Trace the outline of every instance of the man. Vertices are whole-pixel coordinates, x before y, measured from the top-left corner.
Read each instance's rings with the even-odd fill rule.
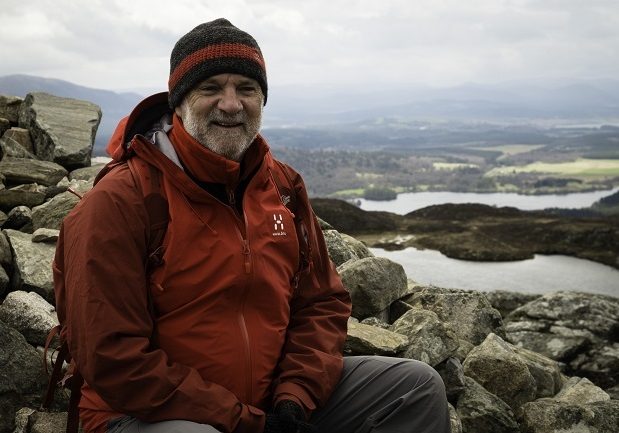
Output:
[[[127,163],[119,164],[103,177],[64,221],[54,265],[55,279],[67,288],[57,295],[61,322],[66,323],[70,351],[84,380],[79,412],[85,432],[199,433],[394,432],[404,431],[446,433],[449,429],[444,387],[436,372],[424,364],[409,360],[372,357],[341,358],[347,322],[351,309],[350,298],[327,255],[326,246],[299,175],[288,172],[297,209],[289,210],[277,180],[287,168],[275,162],[264,139],[258,133],[268,89],[264,61],[256,40],[223,18],[198,26],[179,40],[171,53],[169,92],[148,97],[119,125],[107,148],[116,160],[140,160],[156,168],[170,216],[158,266],[148,266],[149,215],[143,190],[145,183]]]

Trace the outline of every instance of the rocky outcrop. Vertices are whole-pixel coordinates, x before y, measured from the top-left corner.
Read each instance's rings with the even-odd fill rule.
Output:
[[[44,93],[29,93],[22,104],[19,116],[19,125],[30,130],[34,144],[34,152],[39,159],[56,162],[71,169],[90,165],[90,159],[95,136],[102,114],[100,108],[90,102],[67,98],[62,98]]]
[[[435,367],[445,382],[453,433],[528,433],[573,432],[617,433],[619,408],[617,386],[619,318],[616,298],[574,293],[558,293],[541,296],[501,292],[486,294],[472,291],[423,286],[407,280],[402,267],[384,258],[373,257],[365,245],[323,221],[322,226],[329,251],[353,300],[353,317],[349,322],[344,355],[361,354],[408,357],[424,361]],[[47,379],[43,371],[40,347],[48,329],[57,323],[53,302],[51,265],[60,222],[79,199],[68,188],[82,194],[90,188],[98,168],[72,170],[74,162],[61,161],[62,171],[51,163],[4,155],[0,165],[0,177],[8,188],[0,188],[0,222],[3,230],[0,234],[0,433],[63,432],[66,415],[61,412],[37,412]],[[379,223],[388,225],[389,217],[382,215],[379,219],[367,223],[366,228]],[[351,225],[360,224],[359,215],[348,209]],[[512,217],[510,212],[499,212],[496,217]],[[42,153],[55,154],[56,146]],[[12,190],[3,200],[1,191]]]
[[[516,309],[506,317],[506,338],[512,343],[539,353],[566,364],[566,369],[570,374],[587,377],[607,388],[619,384],[619,344],[617,340],[619,333],[619,298],[600,295],[589,295],[571,292],[559,292],[540,297]]]

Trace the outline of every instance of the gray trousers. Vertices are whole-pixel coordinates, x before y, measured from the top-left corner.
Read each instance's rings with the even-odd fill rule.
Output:
[[[450,433],[450,424],[444,385],[438,373],[425,363],[407,359],[372,356],[360,356],[356,357],[345,357],[342,378],[326,405],[313,413],[309,421],[321,433]],[[107,433],[221,433],[211,426],[182,420],[175,420],[152,423],[146,423],[131,417],[126,417],[111,422]]]

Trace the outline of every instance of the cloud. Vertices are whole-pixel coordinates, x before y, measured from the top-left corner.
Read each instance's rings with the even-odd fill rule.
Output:
[[[290,2],[282,0],[243,0],[211,1],[177,0],[173,3],[156,0],[91,0],[79,2],[72,0],[41,0],[25,1],[5,0],[0,15],[3,25],[0,29],[0,74],[28,73],[65,79],[89,86],[116,89],[143,87],[164,87],[167,80],[169,52],[178,38],[199,23],[223,16],[250,33],[259,41],[267,62],[270,83],[277,85],[309,84],[316,87],[401,85],[415,83],[446,85],[470,81],[495,81],[535,77],[559,77],[586,78],[619,75],[619,10],[615,0],[543,0],[441,0],[384,0],[318,0],[310,2]]]

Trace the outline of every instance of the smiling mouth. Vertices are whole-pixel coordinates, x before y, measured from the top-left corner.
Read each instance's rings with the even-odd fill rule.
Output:
[[[236,123],[221,122],[213,121],[212,124],[213,125],[224,128],[234,128],[243,126],[243,123]]]

